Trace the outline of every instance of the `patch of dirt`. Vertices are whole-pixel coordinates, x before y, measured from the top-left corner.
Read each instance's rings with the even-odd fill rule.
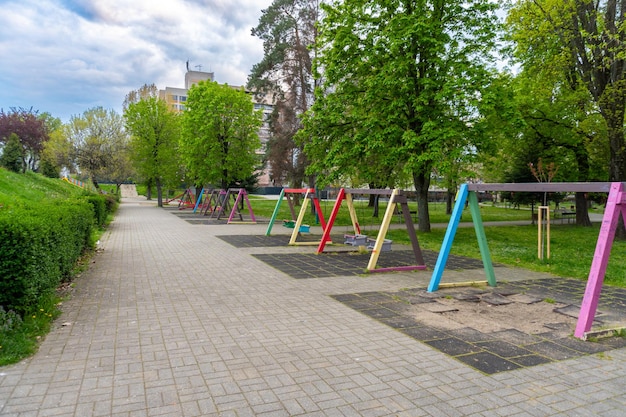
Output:
[[[565,335],[570,333],[576,326],[576,318],[553,311],[567,305],[542,301],[527,303],[511,301],[507,304],[494,305],[479,299],[470,301],[453,298],[437,298],[431,303],[413,305],[409,314],[420,322],[430,326],[447,330],[451,330],[469,327],[485,333],[495,332],[510,329],[515,329],[530,334],[559,331]]]

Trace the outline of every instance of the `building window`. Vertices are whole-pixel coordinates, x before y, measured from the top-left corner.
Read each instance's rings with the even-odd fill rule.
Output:
[[[176,95],[172,95],[171,97],[172,101],[178,101],[178,96]]]
[[[178,101],[182,102],[185,102],[187,98],[186,96],[180,96],[180,100]]]

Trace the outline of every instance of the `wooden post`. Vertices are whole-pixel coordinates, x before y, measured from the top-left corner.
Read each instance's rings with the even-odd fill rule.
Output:
[[[468,194],[468,184],[462,184],[457,195],[456,203],[453,210],[436,263],[431,278],[427,291],[432,292],[437,290],[442,277],[449,254],[460,220],[462,213]]]
[[[396,206],[395,197],[398,193],[398,189],[393,189],[392,193],[389,200],[384,216],[383,221],[379,230],[376,241],[374,245],[370,259],[367,266],[367,270],[371,271],[375,269],[383,244],[385,238],[390,224],[393,217],[393,213]]]
[[[544,252],[546,252],[546,258],[550,260],[550,221],[549,206],[538,206],[538,259],[543,260],[544,258]],[[546,223],[545,228],[546,232],[544,236],[544,219]],[[544,238],[547,239],[546,245],[543,244]],[[544,210],[546,214],[544,218]]]
[[[281,191],[277,202],[272,215],[270,219],[268,227],[265,233],[266,236],[270,236],[273,225],[278,214],[281,203],[285,194],[285,190],[284,187]]]
[[[577,324],[574,334],[577,338],[585,338],[585,333],[590,330],[595,316],[610,254],[620,215],[626,222],[626,204],[623,187],[623,183],[612,183],[607,202],[588,279],[584,296],[582,302]]]
[[[491,257],[487,242],[479,206],[476,191],[472,191],[468,193],[469,204],[479,247],[487,280],[490,286],[496,286],[496,280]]]

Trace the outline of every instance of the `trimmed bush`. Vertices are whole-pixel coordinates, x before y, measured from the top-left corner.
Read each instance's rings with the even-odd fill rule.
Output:
[[[6,212],[0,213],[0,304],[8,310],[14,310],[22,314],[30,305],[35,305],[40,297],[60,282],[60,275],[59,264],[55,261],[51,247],[52,230],[48,221],[42,216],[34,216],[31,210],[20,210],[18,217]]]
[[[89,195],[86,200],[92,205],[94,213],[94,220],[97,226],[102,226],[105,224],[107,216],[107,207],[106,200],[105,196],[101,195]]]
[[[36,305],[42,297],[55,290],[65,277],[70,273],[80,256],[88,245],[94,222],[94,209],[87,201],[73,200],[71,201],[56,201],[52,203],[40,204],[35,208],[16,208],[0,210],[0,305],[7,310],[14,310],[21,313]]]

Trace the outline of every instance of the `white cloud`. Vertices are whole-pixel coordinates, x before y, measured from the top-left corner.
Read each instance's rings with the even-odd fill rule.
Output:
[[[256,25],[263,9],[271,5],[271,0],[172,0],[155,2],[151,0],[10,0],[4,2],[0,16],[0,54],[2,61],[0,68],[0,108],[29,107],[50,113],[65,120],[96,105],[120,111],[124,95],[146,83],[154,83],[160,88],[167,86],[182,87],[184,83],[185,62],[189,60],[192,67],[200,64],[205,71],[214,71],[217,82],[238,85],[245,84],[249,71],[262,57],[262,43],[250,34],[251,28]]]

